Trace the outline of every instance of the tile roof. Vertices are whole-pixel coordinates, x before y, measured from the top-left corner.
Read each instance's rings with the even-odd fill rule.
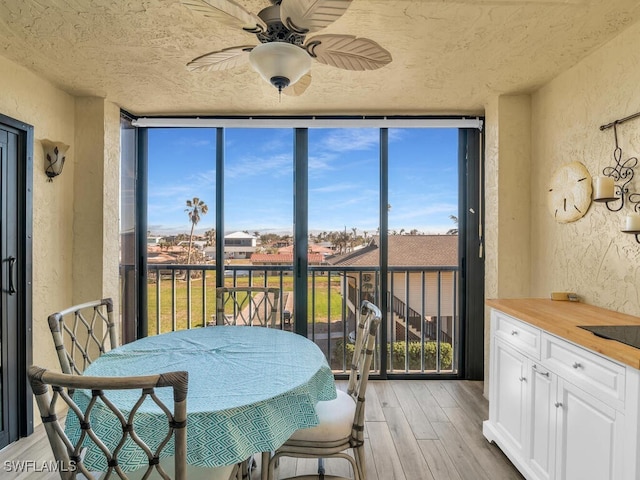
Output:
[[[331,249],[317,244],[309,243],[308,248],[311,253],[330,254],[334,252]],[[278,251],[279,254],[289,253],[293,253],[293,244],[288,246],[279,248]]]
[[[289,264],[293,264],[293,253],[264,254],[259,254],[253,253],[250,259],[252,263],[268,263]],[[308,256],[308,262],[311,264],[320,264],[324,259],[324,255],[315,253],[309,253]]]
[[[394,266],[458,266],[458,235],[390,235],[388,239],[389,265]],[[379,237],[375,236],[367,247],[345,254],[327,257],[326,261],[333,265],[374,266],[379,265]]]

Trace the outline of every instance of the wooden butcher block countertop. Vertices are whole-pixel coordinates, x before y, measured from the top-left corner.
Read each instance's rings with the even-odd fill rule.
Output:
[[[579,328],[579,326],[610,325],[640,325],[640,317],[633,316],[578,302],[562,301],[553,301],[549,299],[489,299],[485,301],[487,305],[550,333],[636,369],[640,369],[640,349],[612,340],[601,338],[586,330]]]

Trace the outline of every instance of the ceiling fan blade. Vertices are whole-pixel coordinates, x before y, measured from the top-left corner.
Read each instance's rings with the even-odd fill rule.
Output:
[[[299,33],[307,33],[317,31],[329,25],[342,16],[350,5],[352,0],[283,0],[280,6],[280,14],[282,23],[290,29]]]
[[[191,71],[218,71],[225,70],[249,63],[249,53],[255,46],[236,46],[219,51],[211,52],[196,58],[187,64],[187,69]]]
[[[233,0],[182,0],[182,3],[189,8],[206,16],[211,17],[226,25],[235,26],[241,26],[246,30],[253,33],[257,31],[266,31],[267,27],[263,20],[256,15],[247,11],[240,5]]]
[[[282,90],[282,93],[291,96],[298,96],[304,93],[309,86],[311,82],[311,75],[312,74],[308,73],[303,76],[294,84],[289,86]]]
[[[313,58],[322,63],[343,69],[357,71],[379,69],[392,61],[391,54],[374,41],[366,38],[359,38],[349,35],[336,35],[329,34],[316,36],[307,41],[304,47]]]

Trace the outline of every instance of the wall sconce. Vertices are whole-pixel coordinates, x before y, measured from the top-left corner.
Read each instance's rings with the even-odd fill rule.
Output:
[[[622,228],[622,232],[635,235],[636,241],[640,244],[640,213],[633,213],[626,216],[625,223]]]
[[[634,204],[634,213],[628,214],[625,219],[625,223],[622,230],[623,233],[627,233],[635,235],[636,241],[640,244],[640,194],[634,193],[629,196],[630,203]]]
[[[617,132],[617,124],[635,117],[631,116],[621,120],[617,120],[611,124],[600,126],[601,131],[612,126],[614,128],[615,148],[613,154],[615,165],[603,168],[603,176],[595,177],[594,182],[594,188],[593,201],[604,203],[610,211],[619,211],[624,207],[625,197],[628,193],[628,185],[634,177],[634,168],[638,165],[638,160],[635,156],[622,161],[622,150],[619,146]],[[609,204],[619,202],[618,207],[613,207]]]
[[[40,141],[43,148],[45,160],[45,171],[49,182],[52,182],[53,178],[62,173],[65,160],[65,155],[69,147],[70,146],[60,142],[54,142],[47,139],[44,139]]]

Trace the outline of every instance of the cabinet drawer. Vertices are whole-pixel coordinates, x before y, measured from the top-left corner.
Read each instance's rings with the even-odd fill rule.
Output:
[[[541,363],[547,368],[555,372],[570,382],[601,399],[606,402],[611,401],[614,408],[622,409],[624,405],[625,373],[625,367],[601,356],[551,335],[542,333],[542,346]]]
[[[540,359],[540,345],[541,331],[537,328],[509,316],[499,311],[492,310],[492,318],[494,329],[494,335],[510,344],[522,353],[526,354],[536,359]]]

